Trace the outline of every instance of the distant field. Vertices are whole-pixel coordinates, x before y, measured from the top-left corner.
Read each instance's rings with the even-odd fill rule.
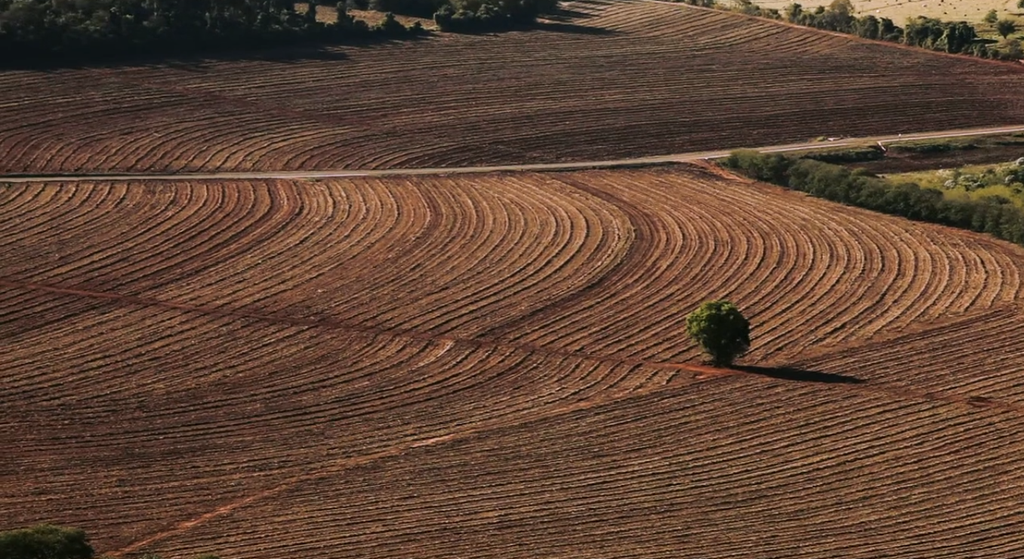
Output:
[[[420,41],[330,50],[313,59],[229,60],[38,72],[0,72],[0,172],[263,170],[414,167],[604,159],[800,141],[821,136],[889,134],[1024,122],[1024,67],[871,43],[722,12],[651,3],[570,3],[570,19],[532,31],[480,36],[443,36]]]
[[[138,559],[151,552],[172,559],[215,553],[226,559],[773,559],[1023,557],[1024,432],[1024,248],[981,235],[872,213],[735,177],[708,164],[549,173],[436,174],[313,180],[147,180],[0,183],[0,531],[45,521],[84,528],[101,554]],[[567,3],[568,14],[533,31],[465,36],[233,59],[0,73],[0,174],[400,168],[605,159],[803,140],[1024,123],[1024,67],[864,41],[723,12],[657,3],[580,1]],[[701,301],[734,300],[753,322],[753,344],[741,370],[708,370],[686,333],[685,318]]]
[[[1016,7],[1016,0],[855,0],[853,3],[859,15],[873,14],[879,17],[888,17],[901,26],[908,18],[922,16],[945,20],[964,20],[978,23],[989,11],[995,9],[1003,16],[1020,13],[1023,11]],[[795,0],[758,0],[756,4],[763,7],[781,9],[793,3]],[[807,0],[796,2],[807,8],[819,6],[828,6],[832,0]]]
[[[45,520],[84,527],[99,550],[134,557],[149,551],[176,559],[214,551],[225,557],[522,558],[924,557],[1024,553],[1019,466],[1024,459],[1020,297],[1024,291],[1024,249],[978,235],[874,214],[693,167],[674,169],[311,181],[54,183],[9,185],[0,189],[0,368],[3,372],[0,474],[0,530]],[[822,384],[745,374],[707,375],[685,333],[684,315],[703,299],[734,299],[753,321],[755,345],[745,363],[867,380],[867,384]]]

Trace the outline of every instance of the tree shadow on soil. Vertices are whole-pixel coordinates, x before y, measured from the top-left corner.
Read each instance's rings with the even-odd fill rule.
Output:
[[[810,382],[836,384],[861,384],[867,381],[853,377],[842,375],[801,369],[790,367],[769,367],[747,366],[737,366],[736,369],[745,372],[778,379],[802,382]]]

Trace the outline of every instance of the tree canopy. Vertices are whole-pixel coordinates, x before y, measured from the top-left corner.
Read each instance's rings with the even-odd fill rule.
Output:
[[[265,49],[269,47],[307,43],[335,43],[364,38],[374,33],[392,36],[407,34],[405,27],[372,28],[345,13],[343,1],[335,23],[327,24],[316,21],[317,1],[308,2],[306,13],[298,13],[290,0],[0,0],[0,65],[31,66],[44,63],[63,62],[77,63],[120,58],[130,55],[188,55],[223,50]]]
[[[1004,39],[1008,37],[1012,33],[1016,32],[1016,25],[1013,20],[1005,19],[1001,19],[996,24],[996,30]]]
[[[42,524],[34,527],[0,532],[0,558],[7,559],[92,559],[94,552],[83,529],[67,528],[52,525]]]
[[[715,366],[728,366],[738,357],[748,350],[750,343],[749,335],[750,327],[747,320],[733,303],[723,300],[707,301],[686,317],[687,332],[699,345]]]

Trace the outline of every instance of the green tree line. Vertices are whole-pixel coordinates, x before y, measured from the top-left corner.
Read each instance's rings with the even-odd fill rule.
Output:
[[[985,58],[1014,60],[1024,57],[1020,42],[1015,39],[1005,40],[1000,47],[992,46],[989,41],[980,39],[974,26],[964,21],[950,22],[924,17],[910,18],[902,28],[888,18],[879,18],[873,15],[857,17],[852,0],[834,0],[828,7],[820,6],[813,9],[806,9],[799,3],[791,3],[782,10],[762,8],[751,0],[731,0],[731,9],[750,15],[786,21],[799,25],[854,35],[865,38],[898,43],[951,53],[961,53]],[[999,20],[991,22],[1004,39],[1017,30],[1013,20]],[[728,9],[725,5],[715,0],[679,0],[687,4]]]
[[[862,170],[856,170],[811,159],[789,157],[777,154],[764,154],[754,151],[737,151],[721,161],[723,166],[740,172],[754,179],[779,185],[833,201],[914,220],[946,225],[988,234],[1024,246],[1024,213],[1018,208],[1001,200],[947,200],[939,189],[923,188],[916,184],[895,184]]]
[[[307,43],[340,42],[367,37],[375,33],[395,35],[407,32],[406,27],[370,28],[363,22],[354,20],[341,10],[336,24],[325,24],[316,21],[317,6],[313,1],[305,13],[297,13],[293,1],[286,0],[0,0],[0,60],[5,65],[32,65],[49,61],[90,61],[137,55],[184,55],[221,50],[235,50]]]
[[[432,17],[442,31],[467,33],[505,30],[533,24],[539,15],[553,12],[557,7],[557,0],[369,0],[368,8],[419,17]]]

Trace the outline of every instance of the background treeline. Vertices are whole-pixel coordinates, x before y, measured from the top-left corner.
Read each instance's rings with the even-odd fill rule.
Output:
[[[0,532],[0,558],[5,559],[92,559],[96,557],[95,551],[89,542],[86,534],[82,529],[43,524],[28,528],[18,529]],[[211,554],[201,554],[194,559],[218,559],[218,556]],[[161,559],[155,554],[146,554],[142,559]]]
[[[762,8],[751,0],[681,0],[685,4],[734,10],[750,15],[786,21],[795,24],[854,35],[870,39],[887,41],[952,53],[962,53],[986,58],[1014,60],[1024,57],[1020,41],[1015,39],[1005,40],[1000,47],[993,46],[991,41],[980,38],[972,25],[966,22],[948,22],[926,17],[919,17],[908,20],[904,27],[897,26],[890,18],[879,18],[872,15],[857,17],[851,0],[834,0],[828,7],[820,6],[812,10],[805,9],[798,3],[790,4],[782,10]],[[1000,32],[1004,38],[1016,31],[1011,20],[997,22],[1001,25]]]
[[[1024,245],[1024,212],[1000,198],[976,200],[951,200],[944,197],[941,190],[930,188],[922,188],[916,184],[894,184],[862,170],[855,170],[811,159],[789,157],[777,154],[764,154],[754,151],[738,151],[721,161],[725,167],[736,170],[754,179],[779,185],[833,201],[915,220],[941,224],[989,234],[1017,244]]]
[[[317,5],[311,2],[306,13],[299,13],[291,0],[0,0],[0,64],[7,66],[31,65],[48,61],[89,61],[130,56],[161,54],[184,55],[218,50],[260,48],[304,43],[341,42],[383,34],[391,36],[414,32],[390,18],[382,25],[372,28],[344,13],[344,2],[336,24],[316,22]]]
[[[466,33],[505,30],[534,23],[539,15],[555,11],[557,7],[557,0],[369,0],[368,7],[375,10],[420,17],[432,17],[441,30]]]

